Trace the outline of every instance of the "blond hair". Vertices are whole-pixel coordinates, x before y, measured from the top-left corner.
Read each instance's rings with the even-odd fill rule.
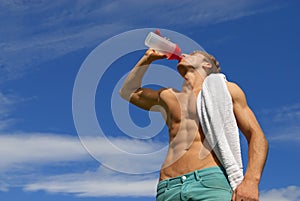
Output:
[[[198,50],[200,51],[196,51],[193,53],[198,53],[203,55],[204,56],[206,61],[212,64],[213,67],[212,70],[214,73],[220,73],[221,71],[220,65],[219,63],[214,56],[204,51],[202,51]]]

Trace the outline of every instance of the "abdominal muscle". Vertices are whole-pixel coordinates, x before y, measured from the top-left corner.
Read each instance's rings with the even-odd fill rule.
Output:
[[[214,153],[210,147],[205,141],[205,137],[200,125],[195,120],[191,119],[184,119],[176,123],[172,122],[168,125],[169,129],[170,142],[168,152],[165,160],[162,166],[160,173],[160,181],[182,175],[197,170],[214,166],[219,166],[221,165]]]
[[[169,147],[166,158],[162,166],[160,173],[160,180],[171,178],[195,171],[214,166],[220,166],[220,163],[210,147],[205,141],[205,137],[199,122],[198,115],[196,111],[196,96],[193,95],[193,91],[185,91],[185,93],[179,92],[175,92],[172,90],[167,90],[161,93],[161,98],[165,103],[166,112],[165,117],[166,123],[169,129],[169,139],[170,137]]]

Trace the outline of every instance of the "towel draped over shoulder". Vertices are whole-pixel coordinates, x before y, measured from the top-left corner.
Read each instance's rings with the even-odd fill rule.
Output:
[[[226,78],[224,74],[218,73],[216,74],[211,74],[204,80],[202,88],[197,98],[197,110],[201,126],[205,135],[205,139],[213,150],[219,160],[226,171],[231,186],[234,191],[243,179],[243,169],[241,153],[239,132],[236,120],[233,111],[233,106],[232,99],[226,84]]]

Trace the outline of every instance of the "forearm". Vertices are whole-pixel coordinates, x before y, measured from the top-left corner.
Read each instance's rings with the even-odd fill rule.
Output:
[[[147,56],[145,54],[138,62],[130,72],[125,80],[123,85],[121,89],[120,90],[120,94],[124,99],[129,100],[131,94],[141,87],[143,77],[147,70],[151,62]]]
[[[248,164],[247,169],[245,174],[245,178],[246,180],[250,180],[258,184],[259,184],[263,170],[267,158],[268,150],[268,143],[262,131],[259,131],[259,133],[253,134],[248,141],[249,145],[248,146]]]

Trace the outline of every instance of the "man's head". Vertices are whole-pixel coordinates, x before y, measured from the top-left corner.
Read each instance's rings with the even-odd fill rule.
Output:
[[[220,72],[220,68],[219,63],[215,58],[215,57],[208,53],[203,51],[195,51],[190,54],[182,54],[182,60],[178,63],[177,68],[179,73],[184,77],[184,76],[189,68],[194,68],[192,69],[200,70],[204,71],[208,75],[212,73],[218,73]]]

